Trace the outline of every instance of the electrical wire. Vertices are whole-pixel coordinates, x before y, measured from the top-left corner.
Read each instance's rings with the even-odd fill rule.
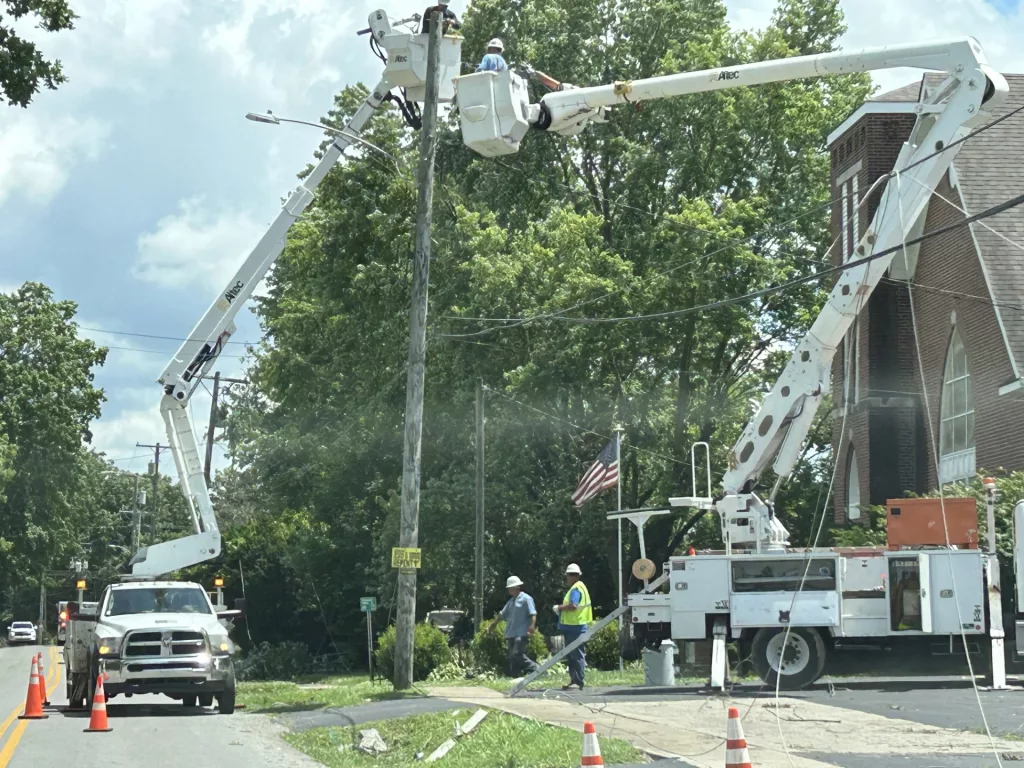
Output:
[[[744,303],[752,299],[784,292],[794,287],[819,280],[833,274],[840,273],[899,252],[906,246],[914,245],[964,227],[1024,204],[1024,193],[964,219],[927,232],[900,245],[894,246],[858,259],[852,259],[843,264],[825,268],[815,273],[741,295],[697,306],[648,314],[606,318],[549,317],[548,319],[577,324],[601,324],[676,317]],[[441,334],[449,338],[460,338],[476,336],[504,329],[507,327],[497,326],[466,334]]]
[[[921,352],[913,290],[908,285],[908,292],[911,320],[923,400],[930,446],[935,468],[940,466],[938,443],[934,433],[930,403],[926,383],[927,379],[924,368],[923,356]],[[959,599],[954,599],[961,639],[973,689],[987,736],[998,766],[1002,768],[1002,760],[993,737],[980,695],[969,650]],[[959,595],[956,583],[956,573],[952,563],[951,544],[942,483],[939,482],[939,497],[946,543],[947,560],[950,568],[951,583],[954,596]],[[906,247],[904,214],[902,206],[902,199],[898,197],[901,226],[904,237],[904,251]],[[897,191],[899,191],[901,177],[896,175]]]

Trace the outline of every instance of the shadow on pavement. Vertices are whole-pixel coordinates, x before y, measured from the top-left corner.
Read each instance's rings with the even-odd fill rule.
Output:
[[[138,717],[202,717],[219,715],[216,709],[200,707],[186,707],[179,703],[157,704],[116,704],[107,702],[107,717],[112,719]],[[65,706],[59,706],[50,710],[67,718],[88,720],[90,716],[89,710],[72,710]]]

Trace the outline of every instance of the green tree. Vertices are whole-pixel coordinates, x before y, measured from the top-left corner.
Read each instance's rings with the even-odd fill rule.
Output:
[[[478,378],[487,388],[487,611],[501,607],[503,578],[515,572],[542,606],[562,597],[564,564],[579,562],[598,611],[615,604],[615,527],[603,514],[615,505],[612,491],[576,510],[569,499],[582,473],[621,423],[626,435],[622,467],[624,507],[662,504],[668,496],[691,493],[690,444],[710,441],[716,486],[731,445],[822,302],[821,286],[811,284],[780,297],[696,311],[692,309],[811,272],[829,245],[827,134],[869,93],[867,77],[851,76],[724,91],[612,110],[610,122],[571,139],[531,132],[517,157],[490,161],[465,150],[453,121],[441,135],[436,195],[420,525],[423,552],[419,608],[471,607],[473,547],[473,397]],[[359,593],[378,595],[382,611],[393,606],[394,578],[387,554],[396,545],[414,201],[415,141],[394,110],[384,109],[370,123],[364,136],[396,160],[362,151],[330,172],[311,208],[293,228],[258,311],[265,335],[248,374],[254,386],[233,396],[227,433],[236,467],[225,514],[257,523],[282,515],[302,515],[303,526],[273,543],[292,579],[325,585],[316,609],[338,643],[360,643]],[[784,0],[766,30],[754,33],[729,29],[720,0],[561,0],[557,2],[477,0],[464,17],[467,57],[500,30],[511,63],[527,62],[578,86],[831,50],[844,30],[836,1]],[[815,448],[776,502],[805,540],[828,464]],[[654,519],[647,527],[648,556],[658,562],[688,542],[716,542],[719,522],[706,515],[685,531],[685,516]],[[325,121],[338,127],[366,96],[365,87],[343,90]]]
[[[0,4],[0,95],[11,105],[26,107],[42,86],[53,90],[67,81],[60,60],[47,60],[37,45],[18,34],[13,25],[3,23],[8,20],[14,22],[33,17],[37,20],[35,27],[50,32],[56,32],[73,29],[74,21],[78,18],[66,0],[3,0]]]

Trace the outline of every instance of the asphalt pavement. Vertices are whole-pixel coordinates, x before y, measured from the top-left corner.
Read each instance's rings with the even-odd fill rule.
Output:
[[[67,712],[63,672],[57,647],[0,647],[0,736],[0,768],[49,768],[67,764],[70,756],[75,768],[137,768],[140,764],[150,768],[174,768],[183,765],[241,768],[268,764],[279,768],[312,768],[321,765],[296,751],[280,738],[281,728],[269,717],[241,712],[229,716],[219,715],[214,708],[186,708],[179,702],[160,696],[136,696],[131,699],[113,698],[107,705],[109,724],[113,729],[110,733],[84,733],[89,723],[89,713]],[[16,719],[23,711],[32,654],[42,651],[48,674],[50,706],[46,720],[25,721]]]

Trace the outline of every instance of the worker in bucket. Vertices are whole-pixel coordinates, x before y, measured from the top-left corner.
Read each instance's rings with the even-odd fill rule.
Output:
[[[508,577],[506,584],[509,599],[499,614],[490,623],[487,628],[488,635],[493,633],[496,623],[502,618],[506,623],[504,635],[507,643],[509,674],[516,679],[522,672],[531,673],[537,670],[537,663],[527,655],[528,647],[528,638],[536,632],[536,611],[534,599],[522,590],[523,582],[515,575]]]
[[[593,621],[590,596],[587,588],[581,578],[581,570],[578,564],[572,563],[566,567],[565,573],[569,588],[561,604],[553,606],[553,611],[558,617],[558,629],[568,645],[585,633],[589,624]],[[585,660],[584,644],[581,645],[565,656],[571,682],[562,689],[571,690],[584,688]]]
[[[432,13],[436,11],[441,14],[442,22],[442,34],[447,34],[451,30],[460,30],[461,24],[456,14],[447,7],[447,4],[439,4],[437,5],[428,7],[423,14],[421,28],[421,34],[428,34],[430,31],[430,26]]]
[[[476,70],[477,72],[488,71],[499,73],[507,70],[507,65],[503,57],[503,43],[499,38],[494,38],[488,43],[486,52]]]

